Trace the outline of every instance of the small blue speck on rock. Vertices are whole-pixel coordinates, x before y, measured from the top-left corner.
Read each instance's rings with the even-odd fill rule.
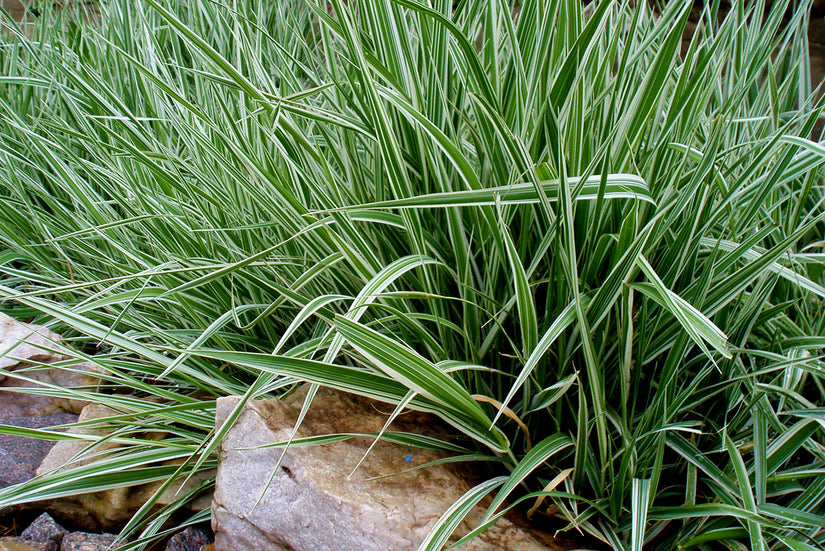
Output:
[[[405,457],[405,462],[410,462],[412,459],[412,455],[409,455]]]

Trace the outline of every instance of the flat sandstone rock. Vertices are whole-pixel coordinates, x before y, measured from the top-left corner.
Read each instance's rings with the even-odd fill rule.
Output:
[[[103,369],[92,363],[71,360],[71,351],[59,344],[63,337],[42,326],[20,322],[0,311],[0,389],[0,417],[38,416],[55,414],[64,411],[78,415],[87,402],[77,399],[50,397],[27,393],[22,388],[53,385],[64,388],[95,388],[100,382],[100,375],[104,373]],[[50,364],[48,367],[40,364]]]
[[[414,449],[382,441],[375,446],[364,463],[350,476],[373,440],[362,437],[320,446],[294,446],[285,455],[278,470],[273,472],[282,452],[278,447],[260,447],[288,440],[305,395],[300,391],[286,401],[270,400],[247,402],[234,425],[221,442],[212,518],[217,551],[311,549],[317,551],[376,551],[416,549],[448,507],[470,489],[470,485],[451,468],[443,465],[378,479],[444,456],[432,451]],[[317,395],[297,436],[326,434],[379,432],[393,407],[322,388]],[[553,549],[535,536],[504,519],[462,549],[527,551]],[[391,429],[409,432],[424,427],[432,434],[441,426],[434,417],[412,413],[401,415]],[[215,425],[220,426],[240,400],[234,397],[218,399]],[[479,509],[470,514],[469,525],[460,526],[458,533],[463,535],[477,524],[483,511]]]
[[[43,327],[26,323],[22,323],[7,315],[0,312],[0,369],[4,370],[16,367],[21,361],[40,362],[47,363],[61,359],[59,344],[61,337],[55,333]]]
[[[162,482],[113,488],[96,492],[68,496],[51,500],[48,508],[62,518],[69,519],[72,524],[88,530],[119,530],[146,501],[156,493]],[[81,440],[63,440],[54,444],[39,464],[36,475],[42,475],[81,465],[89,464],[90,459],[82,455],[91,443]],[[182,488],[180,483],[174,484],[158,498],[155,504],[159,508],[171,503],[181,494],[185,494],[204,481],[214,476],[214,470],[195,473]],[[102,420],[120,413],[100,404],[89,404],[83,408],[77,422],[89,422],[95,420]],[[82,426],[71,428],[70,433],[103,436],[111,434],[111,429]],[[212,498],[207,492],[186,504],[185,509],[199,511],[208,507]],[[94,447],[95,454],[118,449],[120,445],[111,441]],[[161,433],[147,433],[142,436],[148,439],[159,439],[165,436]]]

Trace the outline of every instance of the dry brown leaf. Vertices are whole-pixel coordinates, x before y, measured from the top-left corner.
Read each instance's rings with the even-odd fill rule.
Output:
[[[492,398],[481,395],[473,395],[472,398],[477,401],[491,404],[503,414],[517,423],[526,437],[526,445],[528,452],[532,447],[529,430],[525,423],[508,407],[503,407],[502,403]]]
[[[573,472],[574,468],[568,468],[559,473],[556,477],[547,484],[543,490],[545,492],[551,492],[568,477]],[[539,496],[536,501],[527,514],[527,518],[531,519],[542,503],[546,496]]]

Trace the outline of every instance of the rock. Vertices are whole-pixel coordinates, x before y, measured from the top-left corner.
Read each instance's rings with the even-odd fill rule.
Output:
[[[280,448],[262,446],[287,440],[295,423],[302,398],[301,393],[289,401],[269,400],[246,403],[237,421],[218,446],[219,464],[211,514],[217,551],[305,549],[375,551],[416,549],[444,511],[470,489],[470,485],[446,464],[380,479],[372,478],[390,474],[442,457],[436,452],[405,447],[382,441],[377,444],[359,470],[349,476],[373,440],[365,437],[319,446],[292,447],[285,455],[277,472],[272,472],[282,453]],[[324,389],[320,390],[298,433],[299,437],[322,434],[378,432],[393,407]],[[464,548],[470,550],[511,550],[528,551],[550,549],[533,535],[504,519]],[[392,430],[412,431],[426,427],[429,434],[439,436],[440,423],[433,417],[412,412],[399,417]],[[239,398],[220,398],[217,403],[216,426],[220,426],[238,402]],[[477,509],[455,536],[460,536],[478,524],[483,510]]]
[[[104,374],[105,370],[96,364],[88,362],[71,365],[54,366],[44,371],[48,381],[57,386],[64,388],[82,388],[96,390],[101,381],[100,375]],[[58,407],[65,411],[76,414],[80,414],[82,409],[90,403],[84,400],[52,397],[52,402]]]
[[[19,375],[23,375],[30,379],[66,389],[76,389],[96,390],[101,381],[100,375],[104,373],[104,369],[90,362],[78,363],[63,358],[58,364],[54,364],[50,367],[43,367],[19,369],[7,375],[1,386],[11,388],[7,393],[8,397],[0,396],[0,413],[6,408],[10,408],[14,405],[34,411],[36,415],[50,414],[54,411],[79,414],[89,402],[81,399],[42,396],[20,392],[15,392],[12,388],[38,388],[38,383],[16,378]],[[13,396],[18,397],[16,402],[8,400]]]
[[[25,542],[19,540],[19,538],[10,538],[0,538],[0,551],[43,551],[43,549],[39,547],[35,547]]]
[[[117,538],[112,534],[100,534],[81,532],[73,532],[64,536],[60,551],[107,551],[111,549]]]
[[[69,351],[59,344],[61,336],[41,326],[19,322],[0,312],[0,381],[5,380],[3,386],[7,388],[38,386],[34,383],[13,377],[7,377],[6,373],[18,368],[23,364],[52,364],[60,361],[60,365],[45,368],[41,366],[17,371],[22,375],[34,380],[59,386],[64,388],[95,387],[100,381],[101,368],[91,363],[73,361],[68,358]],[[57,398],[7,391],[0,394],[0,416],[14,416],[47,415],[60,411],[66,411],[77,414],[88,403],[79,399]]]
[[[60,551],[62,541],[67,532],[63,527],[58,524],[46,513],[42,513],[19,537],[9,538],[3,538],[0,542],[0,551],[5,551],[24,550],[34,549],[38,551]]]
[[[36,362],[49,363],[61,359],[62,348],[57,344],[62,339],[59,335],[41,326],[19,322],[7,315],[0,312],[0,369],[9,369],[15,367],[21,362]]]
[[[137,510],[143,503],[132,488],[115,488],[107,491],[70,496],[54,500],[51,504],[52,510],[61,518],[68,519],[71,523],[90,530],[111,529],[128,520],[133,512]],[[65,468],[88,464],[89,460],[83,457],[84,451],[91,443],[82,441],[62,441],[57,443],[43,460],[37,470],[37,474],[41,475]],[[99,404],[90,404],[83,408],[77,422],[88,421],[118,415],[116,411]],[[79,434],[106,436],[111,430],[90,427],[77,427],[70,431]],[[106,442],[94,449],[93,453],[97,454],[116,448],[118,444]]]
[[[29,480],[34,477],[41,462],[53,447],[55,442],[31,438],[5,435],[0,434],[0,487],[4,487]],[[2,418],[2,424],[25,428],[39,429],[50,426],[73,423],[78,417],[66,413],[40,417]]]
[[[206,531],[200,528],[190,526],[171,537],[164,551],[201,551],[203,547],[209,545],[213,540]]]
[[[174,484],[163,493],[157,501],[157,505],[162,507],[170,504],[176,500],[179,496],[193,489],[208,480],[213,480],[216,473],[215,469],[200,471],[192,475],[181,490],[180,484]],[[194,512],[199,512],[210,508],[212,501],[212,492],[204,492],[185,505],[185,509]],[[146,489],[146,497],[144,501],[150,497],[161,484],[158,483],[153,485],[148,485]]]
[[[61,361],[61,366],[18,369],[14,372],[6,374],[0,385],[0,418],[5,417],[40,416],[66,412],[78,414],[88,402],[78,399],[51,397],[27,392],[22,389],[39,387],[38,382],[55,385],[64,388],[95,388],[100,382],[99,375],[104,371],[94,364],[86,363],[66,365]],[[22,375],[37,382],[26,381],[16,376]]]
[[[26,388],[36,386],[26,381],[18,379],[13,376],[5,376],[0,384],[0,419],[8,417],[21,417],[44,416],[66,412],[64,408],[59,407],[52,398],[17,390],[21,388]],[[26,372],[26,376],[39,380],[48,380],[44,371],[40,370]]]
[[[19,535],[19,540],[43,551],[59,551],[63,538],[67,534],[67,530],[57,523],[49,514],[43,513],[25,530]]]
[[[134,513],[155,493],[163,482],[150,484],[118,488],[97,492],[65,497],[50,502],[50,509],[61,518],[69,519],[71,523],[86,529],[107,530],[117,529],[131,518]],[[60,441],[52,448],[37,468],[38,475],[56,471],[67,467],[88,464],[89,460],[81,456],[90,443],[82,441]],[[189,491],[205,480],[215,475],[209,472],[200,472],[191,477],[182,490],[179,484],[171,486],[158,500],[156,506],[162,507],[171,503],[180,495]],[[99,404],[89,404],[83,408],[77,420],[81,422],[113,416],[120,413]],[[209,508],[212,497],[206,494],[189,503],[187,508],[197,511]],[[111,430],[89,427],[78,427],[70,431],[79,434],[104,436],[110,434]],[[107,442],[95,448],[93,453],[98,456],[103,452],[117,448],[119,444]],[[162,439],[164,435],[160,433],[143,435],[144,438]]]
[[[89,442],[72,440],[58,442],[44,459],[37,470],[38,475],[44,474],[62,468],[76,456],[82,453],[90,444]],[[119,415],[116,411],[99,404],[91,404],[83,408],[76,422],[84,422]],[[111,431],[88,427],[74,427],[71,432],[77,434],[104,436]],[[97,447],[94,451],[99,452],[116,447],[118,445],[108,442]],[[87,463],[81,459],[72,464],[79,465]]]
[[[106,370],[90,362],[78,363],[64,359],[50,367],[26,367],[7,374],[0,386],[10,389],[0,396],[0,418],[4,410],[15,411],[14,407],[24,415],[44,415],[56,412],[68,412],[78,415],[89,402],[82,399],[44,396],[13,390],[17,388],[40,388],[39,382],[67,389],[96,390],[101,381],[100,376]],[[19,379],[20,374],[36,382]]]

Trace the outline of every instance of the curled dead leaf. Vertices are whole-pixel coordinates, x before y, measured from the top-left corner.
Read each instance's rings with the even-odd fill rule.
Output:
[[[574,468],[568,468],[559,473],[556,477],[547,484],[543,490],[543,492],[551,492],[568,477],[573,472]],[[527,513],[527,518],[530,520],[541,505],[546,496],[541,495],[537,498],[535,503]]]
[[[477,401],[491,404],[499,410],[503,414],[517,423],[521,429],[525,436],[526,442],[526,447],[528,451],[532,448],[531,440],[529,430],[525,423],[515,414],[515,412],[508,407],[503,407],[502,403],[492,398],[482,395],[473,395],[472,398]]]

